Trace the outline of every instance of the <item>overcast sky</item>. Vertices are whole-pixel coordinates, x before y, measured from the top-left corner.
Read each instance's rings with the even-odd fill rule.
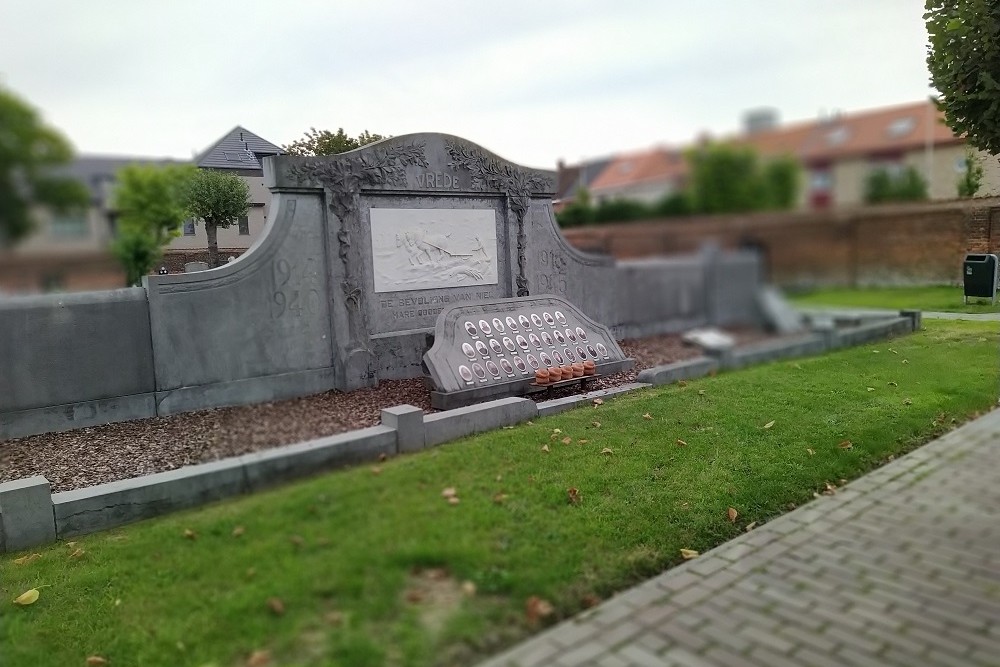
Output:
[[[776,108],[783,122],[814,118],[822,112],[855,110],[918,101],[931,94],[926,69],[923,0],[651,0],[444,2],[435,1],[171,0],[157,3],[132,0],[4,0],[0,6],[0,81],[40,109],[46,120],[62,130],[80,152],[190,158],[238,124],[281,146],[298,138],[310,127],[398,135],[425,130],[460,135],[520,164],[553,169],[558,158],[572,161],[661,144],[686,144],[704,131],[717,135],[738,131],[744,111],[763,106]]]

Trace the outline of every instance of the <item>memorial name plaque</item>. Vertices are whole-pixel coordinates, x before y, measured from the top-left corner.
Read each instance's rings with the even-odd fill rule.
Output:
[[[495,209],[416,209],[372,208],[370,212],[371,241],[375,292],[379,293],[457,287],[494,285],[498,284],[497,226]]]
[[[592,320],[563,298],[552,295],[541,296],[504,299],[445,308],[436,320],[434,344],[423,358],[435,390],[431,392],[432,406],[445,409],[508,395],[522,395],[539,387],[538,377],[576,366],[576,375],[567,378],[584,382],[589,377],[629,370],[635,361],[627,359],[608,328]],[[588,370],[587,377],[580,374],[584,364]]]

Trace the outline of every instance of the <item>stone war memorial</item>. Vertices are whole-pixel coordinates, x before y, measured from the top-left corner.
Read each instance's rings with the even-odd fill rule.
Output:
[[[458,404],[495,397],[500,390],[472,391],[480,385],[505,384],[516,395],[533,381],[534,364],[544,352],[556,367],[591,361],[610,374],[629,365],[615,340],[685,330],[696,326],[759,325],[760,266],[753,253],[708,250],[692,255],[627,262],[580,252],[566,243],[556,224],[552,206],[554,173],[520,167],[462,138],[426,132],[396,137],[341,155],[325,157],[278,156],[265,160],[265,180],[273,194],[272,217],[257,244],[235,261],[215,269],[187,274],[147,276],[142,287],[102,292],[12,298],[0,303],[0,439],[204,408],[262,402],[338,389],[349,391],[392,379],[424,377],[440,392],[467,392]],[[462,313],[477,327],[477,338],[455,324]],[[596,340],[590,353],[587,341],[562,339],[580,331]],[[533,324],[531,316],[556,316],[560,322]],[[552,344],[536,346],[532,337],[544,335]],[[481,319],[491,326],[488,334],[477,326]],[[506,329],[509,315],[518,330]]]

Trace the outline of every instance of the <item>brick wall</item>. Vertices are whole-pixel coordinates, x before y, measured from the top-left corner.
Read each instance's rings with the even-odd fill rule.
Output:
[[[785,286],[946,283],[961,281],[961,262],[967,252],[1000,252],[1000,197],[935,203],[860,207],[817,212],[740,215],[658,220],[568,229],[563,233],[574,246],[587,251],[608,253],[622,259],[693,251],[706,242],[714,242],[726,248],[753,247],[762,252],[770,279]]]

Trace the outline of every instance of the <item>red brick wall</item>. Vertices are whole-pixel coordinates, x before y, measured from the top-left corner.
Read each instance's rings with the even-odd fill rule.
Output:
[[[1000,252],[1000,198],[938,203],[881,206],[803,213],[758,214],[659,220],[568,229],[563,231],[569,242],[583,250],[609,253],[621,259],[696,251],[704,243],[711,240],[727,248],[754,247],[762,250],[771,279],[783,285],[834,284],[847,285],[909,283],[953,283],[961,280],[961,261],[967,252]]]

